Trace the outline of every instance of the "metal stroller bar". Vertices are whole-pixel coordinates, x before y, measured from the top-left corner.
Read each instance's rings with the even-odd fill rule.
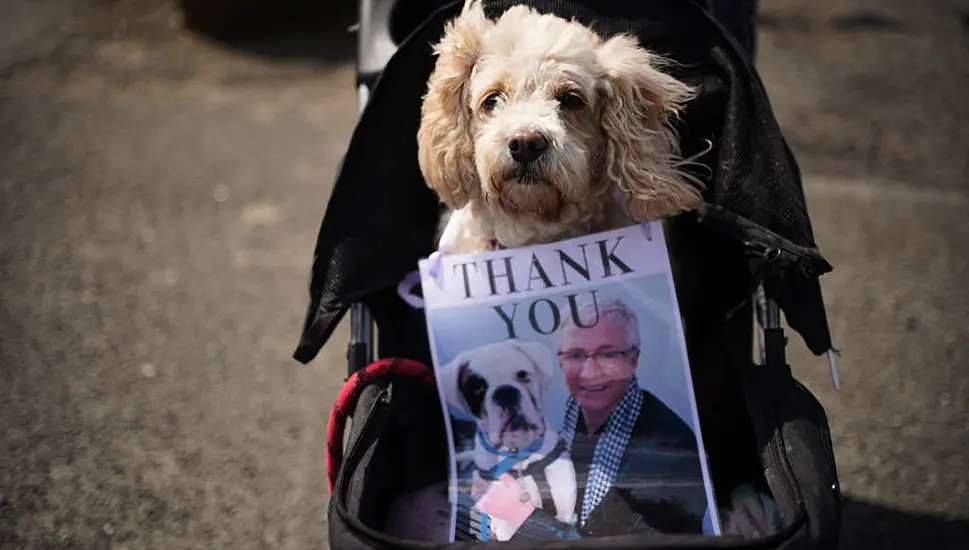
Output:
[[[389,32],[389,19],[396,0],[358,0],[357,46],[356,76],[358,91],[358,114],[362,113],[367,104],[371,90],[377,78],[396,49]],[[348,347],[348,367],[351,374],[369,364],[375,359],[374,322],[370,313],[363,303],[352,303],[350,310],[350,341]]]

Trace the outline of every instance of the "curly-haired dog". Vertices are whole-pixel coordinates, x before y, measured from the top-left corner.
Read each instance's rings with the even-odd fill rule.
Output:
[[[438,247],[447,252],[472,252],[540,244],[675,215],[696,208],[701,200],[698,189],[685,174],[673,122],[695,90],[661,70],[666,60],[641,48],[633,38],[621,34],[605,41],[585,26],[520,5],[510,8],[494,21],[487,18],[478,0],[469,0],[462,13],[447,25],[443,38],[434,48],[438,58],[424,98],[418,138],[420,167],[426,181],[452,213]]]

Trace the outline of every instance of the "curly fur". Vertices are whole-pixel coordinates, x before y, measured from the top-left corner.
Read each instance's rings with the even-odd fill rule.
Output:
[[[479,1],[471,0],[459,16],[447,24],[443,38],[434,48],[437,59],[422,106],[422,119],[418,133],[419,165],[427,184],[450,209],[462,211],[450,221],[463,226],[448,233],[461,236],[444,247],[451,251],[474,252],[488,249],[495,241],[505,248],[545,243],[642,221],[661,219],[695,208],[702,199],[683,171],[674,121],[694,93],[693,89],[662,71],[667,61],[642,49],[632,37],[620,35],[604,41],[587,27],[519,5],[509,9],[496,20],[487,19]],[[541,133],[550,145],[540,160],[523,165],[514,160],[508,150],[508,138],[522,132]]]

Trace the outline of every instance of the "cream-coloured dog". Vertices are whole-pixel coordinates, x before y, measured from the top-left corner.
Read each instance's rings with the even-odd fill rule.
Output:
[[[479,0],[469,0],[461,14],[449,23],[435,51],[438,58],[424,98],[419,133],[419,164],[426,182],[452,211],[437,247],[445,253],[464,253],[541,244],[675,215],[697,207],[701,200],[697,181],[683,173],[678,138],[672,124],[695,90],[661,71],[666,61],[640,47],[633,38],[623,35],[604,40],[583,25],[522,6],[511,7],[496,20],[487,19]]]

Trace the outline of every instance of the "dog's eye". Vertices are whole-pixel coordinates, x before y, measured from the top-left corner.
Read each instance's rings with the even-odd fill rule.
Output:
[[[527,381],[529,377],[529,372],[525,370],[521,370],[516,373],[516,375],[518,380],[521,381]]]
[[[563,108],[572,110],[581,108],[586,104],[579,94],[573,91],[567,91],[561,93],[557,96],[557,100]]]
[[[501,92],[492,92],[485,97],[481,104],[482,109],[488,112],[492,111],[496,106],[501,97]]]

